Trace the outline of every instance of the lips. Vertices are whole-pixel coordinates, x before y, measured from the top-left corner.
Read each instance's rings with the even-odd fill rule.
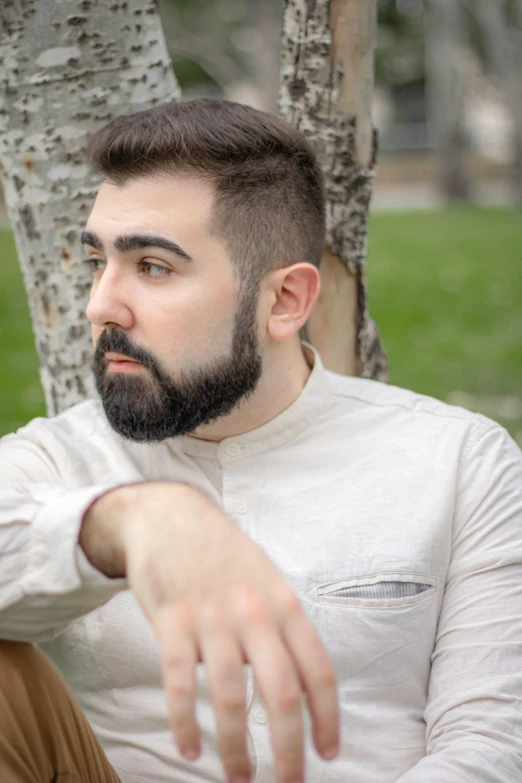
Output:
[[[106,352],[105,355],[107,362],[107,371],[113,373],[133,374],[142,372],[143,364],[132,359],[123,354],[112,352]]]
[[[129,357],[122,354],[111,352],[106,352],[105,355],[106,359],[111,362],[129,362],[137,364],[141,364],[135,360],[134,360]]]

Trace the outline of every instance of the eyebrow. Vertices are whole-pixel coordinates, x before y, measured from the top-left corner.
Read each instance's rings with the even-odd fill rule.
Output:
[[[154,247],[158,247],[171,252],[187,260],[192,260],[192,257],[176,243],[162,236],[154,236],[138,234],[130,234],[128,235],[118,235],[115,239],[113,244],[117,251],[123,253],[145,248]],[[103,251],[103,244],[100,237],[93,232],[87,230],[82,232],[80,240],[83,245],[88,245],[98,250]]]

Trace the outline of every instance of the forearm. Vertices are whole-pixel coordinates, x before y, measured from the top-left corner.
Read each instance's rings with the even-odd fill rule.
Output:
[[[64,630],[69,623],[104,604],[118,592],[128,588],[126,576],[126,541],[132,535],[135,549],[139,549],[141,540],[145,545],[154,517],[155,496],[172,511],[173,530],[186,502],[193,500],[197,492],[185,485],[172,482],[144,482],[120,486],[92,486],[76,490],[69,490],[61,485],[48,483],[0,487],[0,638],[35,642],[51,638]]]
[[[186,485],[175,482],[144,482],[117,487],[94,500],[84,514],[79,536],[79,545],[92,566],[108,578],[126,578],[126,548],[129,537],[146,533],[153,523],[153,505],[150,494],[151,489],[159,496],[167,497],[171,505],[173,527],[176,523],[176,516],[183,516],[183,505],[185,500],[197,492]],[[148,487],[146,494],[142,490],[144,486]]]
[[[94,568],[109,578],[125,578],[126,570],[122,525],[128,505],[132,497],[133,485],[116,488],[95,499],[83,516],[79,537],[79,544],[87,559]]]
[[[470,733],[467,737],[456,740],[448,745],[445,749],[425,757],[413,768],[398,779],[395,783],[503,783],[522,780],[522,758],[517,750],[492,738]]]
[[[5,485],[0,488],[0,638],[28,641],[37,641],[51,637],[62,631],[71,621],[97,608],[126,586],[125,579],[111,580],[94,568],[83,554],[78,544],[83,515],[96,498],[113,488],[103,485],[70,490],[61,485],[49,483]]]

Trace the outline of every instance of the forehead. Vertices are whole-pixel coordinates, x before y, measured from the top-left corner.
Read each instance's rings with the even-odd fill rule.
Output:
[[[195,233],[208,234],[214,197],[213,186],[206,180],[182,175],[170,175],[151,178],[130,180],[123,185],[116,185],[104,180],[99,190],[89,218],[89,227],[106,231],[117,230],[124,226],[160,232],[175,232],[177,236],[189,236]]]

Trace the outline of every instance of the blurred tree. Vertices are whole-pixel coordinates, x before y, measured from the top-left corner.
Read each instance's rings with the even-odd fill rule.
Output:
[[[429,127],[439,161],[438,169],[442,193],[448,201],[467,201],[470,194],[470,180],[465,161],[466,144],[465,119],[465,105],[466,87],[463,60],[467,43],[466,17],[460,0],[425,0],[424,22],[426,62],[426,91]]]
[[[402,89],[408,85],[423,86],[425,70],[423,30],[422,22],[423,0],[378,0],[378,33],[375,60],[375,77],[377,86],[384,86],[393,91]]]
[[[390,118],[391,122],[381,129],[381,144],[383,149],[425,149],[428,144],[426,112],[424,91],[425,81],[425,68],[424,37],[422,20],[423,8],[423,0],[378,0],[378,30],[375,60],[375,78],[377,88],[391,101],[392,113]]]
[[[251,62],[257,85],[263,97],[263,103],[267,110],[273,112],[277,111],[277,101],[280,73],[280,53],[281,41],[282,7],[281,0],[268,0],[264,2],[257,0],[248,0],[248,11],[249,31],[257,31],[251,41]]]
[[[183,91],[188,97],[216,93],[230,99],[244,101],[264,110],[276,111],[279,76],[279,56],[282,8],[282,0],[215,0],[211,3],[206,0],[160,0],[159,7],[162,17],[168,48]]]
[[[495,79],[510,111],[514,125],[514,143],[515,153],[514,157],[513,178],[519,202],[522,204],[522,0],[464,0],[467,8],[478,24],[486,67]]]
[[[89,135],[114,116],[131,113],[179,97],[154,0],[132,0],[103,4],[90,0],[69,0],[65,3],[37,0],[14,0],[0,5],[0,165],[8,210],[27,291],[41,370],[41,379],[50,416],[85,398],[92,388],[90,367],[91,339],[85,313],[91,276],[78,260],[81,249],[79,239],[100,182],[86,169],[85,150]]]

